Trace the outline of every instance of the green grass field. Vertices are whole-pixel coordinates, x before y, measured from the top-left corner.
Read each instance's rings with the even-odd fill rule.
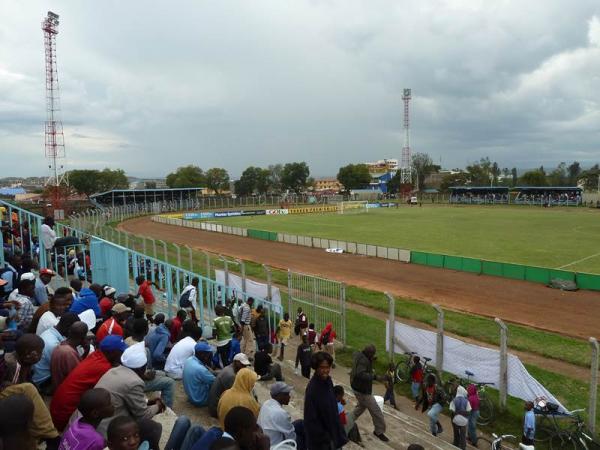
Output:
[[[264,230],[374,244],[415,250],[555,268],[566,266],[565,270],[600,273],[600,211],[581,208],[555,208],[551,209],[520,207],[444,206],[424,205],[423,207],[403,207],[399,209],[371,209],[368,213],[352,214],[312,214],[280,216],[255,216],[226,218],[217,220],[229,225]]]

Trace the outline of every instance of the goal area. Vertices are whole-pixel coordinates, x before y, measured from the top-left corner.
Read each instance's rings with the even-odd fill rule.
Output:
[[[343,201],[338,203],[338,214],[357,214],[364,213],[368,212],[368,206],[367,208],[368,201]]]

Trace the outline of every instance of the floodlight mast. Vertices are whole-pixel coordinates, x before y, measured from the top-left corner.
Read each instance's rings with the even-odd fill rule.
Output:
[[[59,165],[58,159],[64,159],[65,155],[64,136],[62,123],[59,116],[60,108],[59,83],[58,82],[56,58],[56,35],[58,34],[59,16],[49,10],[47,16],[42,23],[42,29],[44,34],[45,50],[46,90],[46,111],[45,134],[45,155],[48,160],[49,168],[51,173],[45,184],[53,188],[53,204],[54,208],[59,207],[60,199],[59,187],[63,183],[65,176],[63,170],[63,165]]]
[[[409,118],[409,103],[411,99],[411,89],[406,87],[403,91],[404,113],[404,121],[403,125],[404,129],[404,145],[402,149],[402,153],[400,170],[401,180],[401,184],[410,184],[412,181],[412,168],[409,127],[410,123]]]

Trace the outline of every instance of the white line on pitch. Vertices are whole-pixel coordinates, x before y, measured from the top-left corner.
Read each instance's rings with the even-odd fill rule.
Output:
[[[558,269],[562,269],[569,266],[574,265],[578,263],[595,257],[600,256],[600,252],[595,254],[581,259],[570,263],[557,268]]]

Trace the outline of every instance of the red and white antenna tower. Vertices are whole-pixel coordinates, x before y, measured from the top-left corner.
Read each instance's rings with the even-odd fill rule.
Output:
[[[404,113],[404,130],[405,134],[404,139],[404,145],[402,149],[402,154],[400,170],[401,170],[401,184],[410,184],[412,181],[412,167],[410,143],[409,124],[409,103],[411,99],[411,89],[405,89],[403,91]]]
[[[57,160],[65,158],[65,152],[63,128],[59,115],[60,109],[59,84],[57,75],[56,54],[56,35],[58,34],[59,16],[52,12],[48,11],[47,16],[42,23],[42,29],[44,33],[45,49],[46,84],[46,97],[47,115],[45,125],[45,155],[48,160],[49,168],[51,173],[47,180],[46,185],[53,187],[54,207],[59,207],[60,197],[60,191],[59,187],[63,184],[65,176],[63,170],[63,165]]]

